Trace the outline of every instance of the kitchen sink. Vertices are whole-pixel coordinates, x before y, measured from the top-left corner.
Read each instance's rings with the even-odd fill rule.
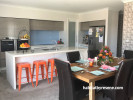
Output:
[[[50,49],[46,48],[45,49],[41,49],[45,51],[54,50],[60,50],[57,48],[48,48]]]

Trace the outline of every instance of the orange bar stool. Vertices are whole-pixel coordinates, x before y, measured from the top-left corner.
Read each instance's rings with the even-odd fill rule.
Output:
[[[41,67],[42,80],[43,78],[44,80],[44,66],[45,64],[46,76],[47,79],[49,84],[48,74],[48,70],[47,66],[46,61],[42,60],[36,60],[38,61],[34,61],[33,64],[33,70],[32,74],[34,77],[34,69],[36,65],[36,87],[38,84],[38,79],[39,71],[39,67]]]
[[[17,63],[16,72],[16,82],[17,80],[17,74],[18,76],[18,80],[19,90],[20,92],[21,86],[21,78],[22,72],[22,68],[25,68],[26,72],[27,81],[29,84],[29,72],[30,74],[31,81],[32,83],[33,88],[34,86],[32,78],[31,69],[30,63],[25,62],[23,63]]]
[[[51,73],[51,83],[53,80],[53,75],[54,77],[53,72],[55,72],[55,76],[57,77],[57,70],[55,66],[54,58],[50,59],[48,59],[48,68],[50,63],[51,65],[51,72],[48,73]]]

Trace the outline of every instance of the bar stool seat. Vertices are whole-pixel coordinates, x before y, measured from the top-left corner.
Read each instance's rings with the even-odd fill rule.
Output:
[[[21,86],[21,78],[22,72],[22,68],[25,68],[26,72],[27,81],[29,84],[29,72],[30,74],[31,81],[33,88],[34,86],[32,78],[31,69],[30,63],[24,62],[22,63],[17,63],[16,66],[16,82],[17,80],[17,74],[19,78],[18,77],[19,81],[18,79],[19,90],[20,92]]]
[[[42,60],[37,60],[33,62],[33,70],[32,74],[34,77],[34,69],[36,65],[36,87],[38,84],[38,79],[39,71],[39,67],[41,67],[41,71],[42,79],[44,79],[44,67],[45,65],[46,77],[48,81],[49,84],[48,74],[48,70],[47,66],[46,61]]]
[[[48,73],[51,73],[51,84],[53,80],[53,75],[54,77],[53,72],[55,72],[55,76],[57,77],[57,68],[56,70],[54,59],[57,59],[55,58],[50,58],[52,59],[48,59],[48,67],[49,69],[49,64],[51,64],[51,72]]]

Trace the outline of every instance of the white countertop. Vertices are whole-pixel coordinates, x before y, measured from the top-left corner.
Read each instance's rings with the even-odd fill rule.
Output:
[[[64,47],[66,48],[62,48],[58,50],[42,50],[42,49],[31,51],[33,50],[27,50],[27,53],[25,50],[24,54],[22,50],[18,51],[9,51],[5,53],[8,54],[9,54],[14,57],[19,57],[28,56],[37,55],[48,54],[55,53],[68,52],[75,51],[86,50],[88,49],[83,48],[79,48],[75,47],[77,48],[73,47]]]
[[[39,49],[41,48],[44,49],[42,48],[46,49],[44,48],[49,49],[55,47],[66,46],[63,44],[55,44],[51,45],[39,45],[31,46],[31,49]]]

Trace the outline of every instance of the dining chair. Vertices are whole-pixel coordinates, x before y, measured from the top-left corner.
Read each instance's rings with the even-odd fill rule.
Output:
[[[112,89],[113,90],[109,89],[111,90],[102,90],[103,94],[107,95],[106,96],[111,98],[111,100],[129,100],[129,88],[131,87],[129,83],[130,81],[131,76],[133,71],[133,59],[129,59],[131,60],[126,60],[122,62],[121,63],[119,67],[118,72],[116,73],[114,82],[113,87],[123,87],[123,88],[122,90],[118,90]],[[104,87],[106,86],[104,85],[103,85]]]
[[[70,64],[66,62],[56,59],[55,60],[55,64],[57,69],[59,82],[59,100],[80,100],[88,94],[88,89],[87,91],[82,89],[83,90],[80,90],[76,91],[76,89],[74,81],[74,76],[73,76],[70,68]]]
[[[88,55],[91,59],[92,58],[96,57],[99,53],[99,50],[90,50],[88,51]]]
[[[128,95],[129,98],[133,97],[133,72],[132,72],[129,82]]]
[[[125,59],[133,59],[133,51],[129,50],[124,50],[124,53]]]
[[[80,52],[79,51],[76,51],[72,52],[68,52],[66,53],[68,61],[71,63],[76,63],[74,62],[78,60],[82,57],[80,57]],[[88,83],[85,82],[78,79],[74,77],[73,78],[75,84],[76,82],[75,87],[76,85],[76,90],[80,90],[82,87],[83,86],[88,86]]]
[[[80,55],[79,51],[75,51],[73,52],[68,52],[66,53],[68,61],[71,63],[76,63],[74,62],[80,59]]]

